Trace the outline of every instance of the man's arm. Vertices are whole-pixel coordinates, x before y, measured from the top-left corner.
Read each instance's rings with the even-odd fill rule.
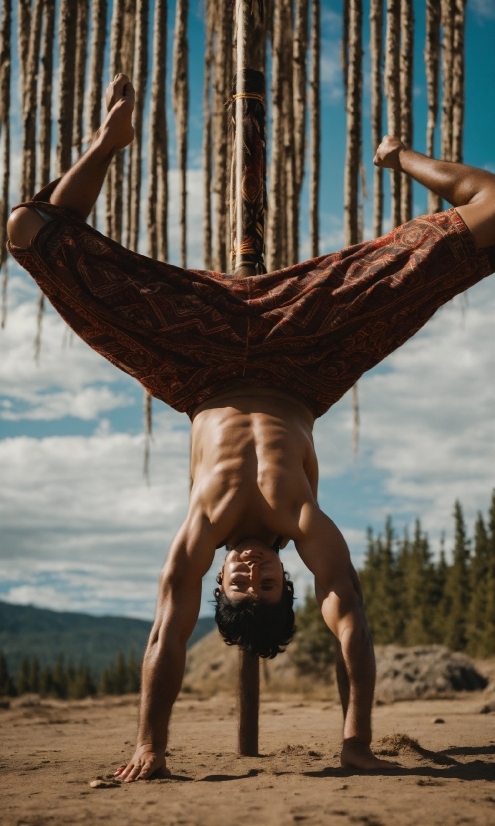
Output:
[[[386,136],[376,151],[374,162],[376,166],[401,170],[432,191],[439,195],[455,207],[471,232],[479,249],[495,244],[495,175],[487,171],[462,164],[433,159],[409,149],[396,137]]]
[[[180,690],[184,673],[187,642],[196,624],[200,607],[202,578],[212,564],[216,544],[206,523],[196,527],[189,522],[182,528],[173,544],[161,575],[158,603],[154,622],[143,661],[139,724],[136,750],[129,764],[118,769],[115,775],[126,781],[148,778],[152,775],[165,777],[169,775],[165,759],[169,722],[173,706]]]
[[[343,536],[333,522],[313,503],[308,502],[301,511],[300,526],[301,535],[295,539],[297,551],[315,577],[315,593],[326,624],[337,638],[337,680],[344,716],[343,747],[341,755],[341,765],[368,770],[391,768],[391,764],[375,757],[371,751],[371,713],[375,682],[375,664],[373,647],[365,615],[361,588],[357,574],[352,565],[348,548]]]

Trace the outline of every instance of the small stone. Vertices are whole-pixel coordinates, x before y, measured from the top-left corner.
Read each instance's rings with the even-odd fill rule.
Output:
[[[89,783],[91,788],[111,788],[119,786],[121,784],[118,782],[113,780],[109,781],[101,779],[95,779]]]
[[[437,717],[433,719],[433,723],[436,724],[444,724],[445,722],[445,720],[444,719],[440,717]]]

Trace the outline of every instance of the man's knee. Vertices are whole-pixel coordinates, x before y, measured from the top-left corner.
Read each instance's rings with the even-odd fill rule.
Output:
[[[33,209],[25,207],[21,207],[12,213],[7,222],[7,233],[10,241],[14,246],[22,248],[27,248],[39,230],[45,223],[44,219]]]

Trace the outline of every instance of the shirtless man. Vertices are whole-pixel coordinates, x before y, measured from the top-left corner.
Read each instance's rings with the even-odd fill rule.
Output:
[[[161,575],[156,616],[144,659],[138,740],[133,758],[115,774],[125,781],[170,775],[165,758],[170,715],[182,683],[188,639],[196,623],[200,607],[202,579],[211,566],[216,548],[225,543],[229,547],[216,598],[226,607],[240,605],[280,606],[290,590],[274,545],[294,541],[297,551],[315,578],[315,593],[325,621],[338,640],[338,682],[344,716],[342,766],[371,770],[391,767],[371,752],[371,714],[375,675],[373,649],[366,621],[359,582],[341,532],[317,505],[318,468],[312,437],[315,412],[301,393],[236,380],[227,388],[208,397],[192,409],[192,488],[188,515],[171,546]],[[458,258],[464,270],[476,259],[476,268],[462,285],[443,275],[449,284],[427,317],[448,298],[488,274],[493,260],[477,250],[495,245],[495,175],[469,167],[432,160],[410,150],[394,137],[386,137],[376,152],[376,165],[403,170],[456,206],[456,210],[426,219],[426,225],[435,228],[434,243],[444,244],[446,232],[455,235],[452,250],[454,270]],[[10,250],[33,275],[65,318],[75,323],[58,293],[44,279],[51,266],[55,283],[63,263],[60,253],[52,266],[39,252],[43,237],[38,233],[58,207],[69,208],[85,220],[97,198],[113,153],[132,141],[133,88],[123,74],[111,84],[107,93],[110,113],[90,149],[51,192],[39,215],[32,207],[16,209],[8,223]],[[290,613],[292,600],[288,598],[285,624],[268,654],[287,643],[291,636]],[[122,358],[104,350],[100,339],[93,346],[122,367]],[[412,221],[407,231],[412,239],[419,225]],[[73,239],[66,248],[67,259],[78,244]],[[425,322],[423,318],[414,324],[403,341]],[[428,273],[432,284],[438,283],[437,270]],[[366,247],[369,267],[375,259]],[[133,256],[135,266],[145,259]],[[393,339],[389,351],[400,345]],[[339,267],[343,267],[344,256],[338,257]]]

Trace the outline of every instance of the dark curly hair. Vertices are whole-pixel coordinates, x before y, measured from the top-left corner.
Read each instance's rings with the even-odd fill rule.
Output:
[[[279,653],[283,652],[292,639],[296,630],[293,606],[294,596],[294,586],[288,575],[284,570],[284,586],[281,600],[275,604],[268,604],[248,598],[233,601],[229,600],[220,588],[215,588],[214,595],[216,604],[215,617],[219,630],[226,644],[239,646],[250,654],[272,659]],[[221,573],[217,577],[217,582],[221,584]]]

